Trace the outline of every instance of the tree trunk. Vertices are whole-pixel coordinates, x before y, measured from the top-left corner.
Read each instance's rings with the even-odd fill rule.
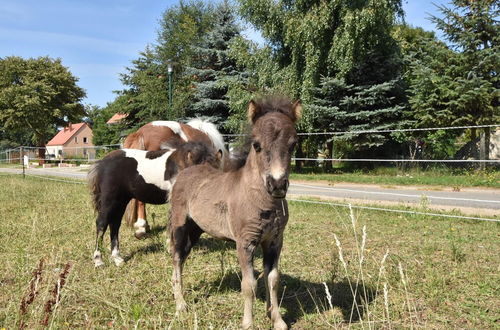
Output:
[[[333,158],[333,140],[332,140],[328,142],[327,143],[327,152],[325,153],[327,158]],[[327,172],[331,172],[333,168],[333,160],[330,160],[325,162],[325,171]]]
[[[481,136],[480,143],[480,160],[489,160],[490,146],[490,128],[486,127],[485,129],[484,127],[484,132]],[[489,163],[483,162],[480,163],[480,168],[481,170],[485,170],[487,168],[487,164]]]
[[[302,145],[303,141],[303,140],[302,136],[298,136],[298,140],[296,154],[296,158],[304,158],[304,153]],[[296,160],[295,163],[295,167],[296,171],[300,171],[302,169],[304,162],[301,160]]]
[[[41,167],[44,163],[45,165],[45,154],[46,150],[45,148],[45,144],[42,139],[38,139],[39,142],[37,143],[38,149],[38,162]]]

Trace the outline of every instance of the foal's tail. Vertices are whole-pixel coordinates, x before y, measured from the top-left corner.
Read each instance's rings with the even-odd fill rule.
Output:
[[[90,191],[92,198],[94,209],[98,213],[101,208],[101,200],[100,202],[101,191],[99,183],[99,174],[98,176],[99,170],[98,172],[99,164],[101,162],[97,161],[91,168],[87,176],[87,180]]]
[[[128,226],[132,227],[137,220],[137,211],[138,203],[137,199],[131,199],[128,204],[124,214],[123,218]]]

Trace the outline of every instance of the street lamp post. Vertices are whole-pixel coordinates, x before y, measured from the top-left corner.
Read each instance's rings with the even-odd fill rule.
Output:
[[[168,91],[169,103],[169,107],[172,108],[173,100],[172,81],[173,69],[173,65],[175,63],[169,60],[170,61],[167,61],[168,80]]]

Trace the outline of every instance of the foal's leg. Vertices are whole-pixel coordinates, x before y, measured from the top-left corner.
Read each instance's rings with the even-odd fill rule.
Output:
[[[253,260],[255,247],[252,245],[245,242],[241,242],[237,241],[237,248],[238,258],[242,273],[241,289],[244,301],[244,313],[242,323],[242,329],[251,329],[253,324],[253,302],[255,297],[256,283],[254,276]]]
[[[273,322],[274,329],[289,329],[283,320],[280,313],[279,308],[278,294],[279,278],[278,263],[282,245],[282,237],[275,241],[262,243],[263,256],[264,272],[264,278],[266,286],[266,298],[267,314]]]
[[[146,210],[145,203],[142,202],[138,200],[136,200],[137,206],[137,219],[135,223],[134,224],[135,232],[134,236],[138,239],[140,239],[144,237],[149,230],[149,226],[146,219]]]

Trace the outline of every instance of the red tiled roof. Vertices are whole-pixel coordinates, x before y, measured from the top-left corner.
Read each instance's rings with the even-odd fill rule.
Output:
[[[126,118],[128,114],[115,113],[107,122],[107,124],[113,124],[118,122],[124,118]]]
[[[75,133],[79,131],[84,125],[88,125],[85,123],[80,123],[76,124],[70,124],[69,126],[62,129],[46,144],[47,146],[62,145],[63,145],[71,139]]]

